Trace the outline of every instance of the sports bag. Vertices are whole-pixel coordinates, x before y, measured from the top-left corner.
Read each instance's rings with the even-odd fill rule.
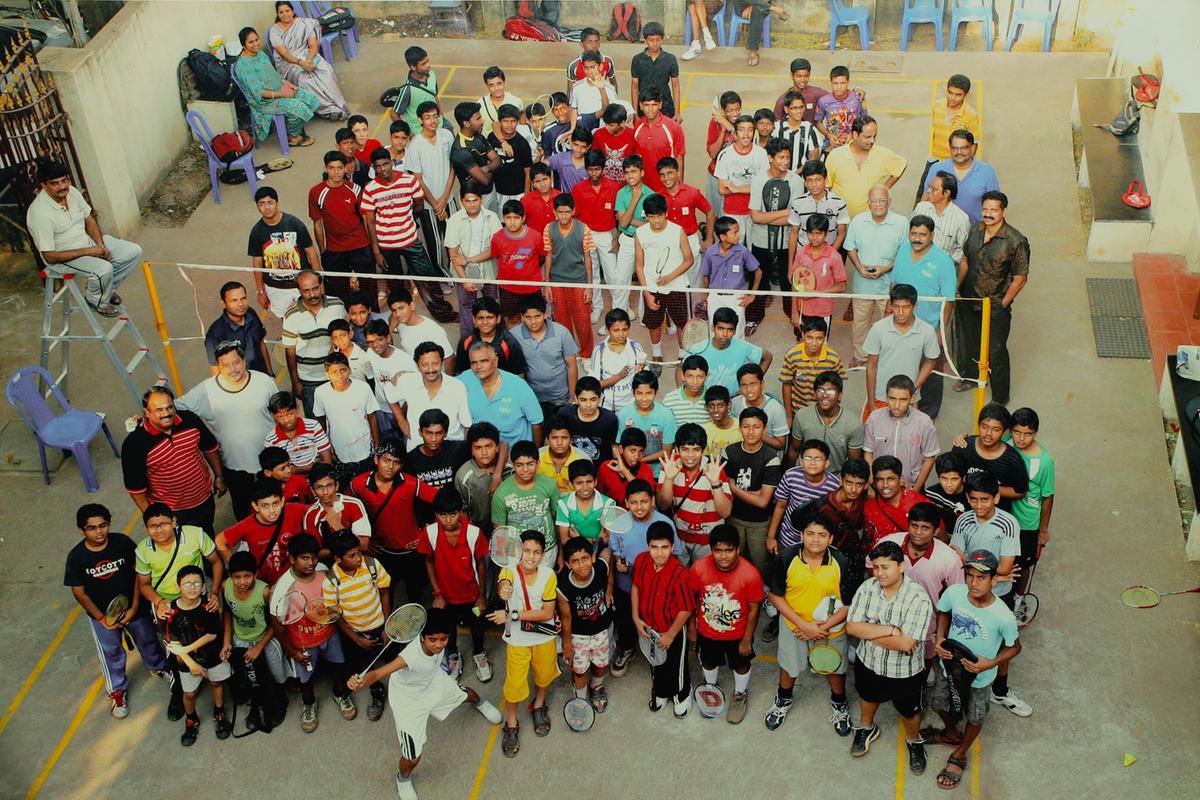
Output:
[[[554,42],[562,41],[558,31],[547,23],[541,20],[515,16],[508,18],[505,22],[502,34],[504,38],[515,41]]]
[[[229,66],[208,52],[193,48],[188,54],[186,60],[194,76],[202,100],[213,101],[227,101],[232,97],[233,82]]]
[[[340,32],[353,28],[356,24],[356,19],[348,8],[341,6],[334,6],[318,16],[317,20],[324,34]]]
[[[641,41],[641,35],[642,21],[640,13],[633,2],[621,2],[613,6],[608,37],[609,41],[619,41],[636,42]]]
[[[252,150],[254,143],[253,139],[246,131],[238,130],[215,135],[211,141],[211,145],[214,155],[226,165],[230,165],[234,161]]]

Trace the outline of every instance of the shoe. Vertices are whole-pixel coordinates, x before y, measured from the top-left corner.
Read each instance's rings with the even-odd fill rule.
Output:
[[[673,320],[668,319],[668,323],[666,332],[668,336],[673,336],[677,334],[678,330],[676,325]]]
[[[764,642],[773,642],[778,638],[779,632],[779,617],[773,617],[764,628],[761,637]]]
[[[688,61],[693,60],[701,54],[702,50],[700,40],[694,39],[688,49],[680,56],[681,60]]]
[[[792,704],[790,700],[782,703],[777,696],[775,701],[767,713],[764,719],[765,724],[768,729],[773,731],[779,728],[784,722]]]
[[[848,736],[852,731],[847,703],[837,703],[831,702],[832,712],[830,719],[836,733],[840,736]]]
[[[115,292],[111,292],[110,297],[109,304],[115,307],[119,307],[123,306],[123,300],[120,295]]]
[[[674,702],[674,715],[676,719],[682,719],[688,716],[692,705],[692,700],[690,692],[681,700],[677,698]]]
[[[172,692],[167,709],[167,718],[171,721],[177,721],[183,718],[184,714],[184,710],[182,696],[177,696]]]
[[[703,36],[704,48],[708,50],[712,50],[717,48],[717,44],[707,28],[703,30]]]
[[[314,702],[313,704],[304,704],[301,719],[302,730],[306,733],[312,733],[317,729],[318,723],[317,704]]]
[[[977,386],[972,382],[964,380],[961,380],[954,384],[953,389],[956,392],[965,392],[973,390]]]
[[[98,315],[108,318],[114,318],[120,315],[120,310],[111,304],[101,304],[93,307],[93,309]]]
[[[848,322],[853,321],[854,317],[853,305],[849,303],[843,315],[842,320]]]
[[[129,710],[126,697],[126,691],[122,690],[112,692],[109,696],[111,707],[111,713],[113,717],[120,719],[126,718],[129,714]]]
[[[667,698],[662,698],[651,696],[649,703],[649,709],[653,712],[657,712],[663,709],[667,702]]]
[[[163,681],[170,687],[174,685],[174,676],[169,670],[160,670],[158,671],[151,671],[151,675],[156,678]]]
[[[923,740],[918,740],[914,742],[906,742],[908,753],[910,770],[917,775],[923,774],[927,765],[927,760]]]
[[[603,313],[603,306],[599,307],[593,307],[591,311],[590,318],[592,324],[599,323],[602,317]]]
[[[372,722],[377,721],[381,718],[386,704],[386,696],[380,696],[372,695],[370,701],[367,711],[367,719]]]
[[[993,690],[990,695],[991,702],[1004,707],[1014,714],[1020,717],[1028,717],[1032,715],[1032,709],[1030,705],[1019,697],[1010,689],[1006,695],[1000,696],[995,694]]]
[[[335,698],[341,714],[345,720],[349,721],[355,719],[357,715],[357,707],[352,694],[348,693],[346,695]]]
[[[730,724],[740,724],[743,720],[747,712],[748,706],[748,696],[747,692],[736,692],[729,706],[726,714],[727,720]]]
[[[758,323],[748,322],[745,327],[745,337],[748,338],[754,335],[758,328]]]
[[[502,729],[502,752],[505,757],[512,758],[518,754],[519,750],[519,724],[511,727],[505,725]]]
[[[503,718],[497,707],[488,701],[481,699],[479,703],[474,706],[477,711],[490,723],[494,725],[502,724]]]
[[[413,786],[411,779],[403,779],[397,772],[396,780],[396,784],[399,800],[418,800],[418,797]]]
[[[625,674],[633,654],[633,650],[621,650],[616,653],[611,666],[611,674],[615,677],[619,677]]]
[[[852,757],[861,757],[867,754],[872,743],[880,737],[880,731],[877,725],[873,725],[869,728],[854,728],[854,736],[850,752]]]
[[[218,714],[214,714],[213,720],[214,724],[214,731],[217,739],[222,740],[227,739],[231,734],[233,730],[233,724],[223,711]]]
[[[533,720],[535,736],[543,737],[547,736],[551,730],[551,721],[549,715],[547,706],[543,706],[532,708],[531,713]]]
[[[453,680],[458,681],[461,675],[462,661],[461,654],[457,653],[448,653],[442,663],[443,669]]]
[[[185,729],[180,740],[182,746],[189,747],[193,745],[197,739],[200,723],[198,718],[194,719],[190,718],[185,721]]]
[[[647,369],[657,378],[661,376],[663,369],[662,365],[660,363],[652,362],[648,364]],[[657,356],[660,358],[662,356]]]
[[[608,701],[608,694],[606,689],[602,685],[594,688],[589,687],[589,701],[597,713],[605,713]]]
[[[480,682],[485,683],[489,682],[492,678],[492,669],[485,653],[480,653],[473,656],[473,660],[477,677]]]

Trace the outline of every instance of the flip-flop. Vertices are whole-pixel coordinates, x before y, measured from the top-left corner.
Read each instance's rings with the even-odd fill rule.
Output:
[[[780,20],[784,22],[788,21],[790,18],[790,12],[785,9],[781,11],[778,15]]]
[[[288,145],[296,147],[305,147],[310,146],[314,143],[314,139],[310,136],[306,135],[304,137],[294,142],[290,140]]]
[[[760,62],[760,58],[759,54],[755,53],[750,56],[748,60],[748,66],[752,67],[757,66]]]
[[[962,779],[967,767],[967,759],[958,759],[951,755],[947,761],[947,767],[940,771],[937,777],[936,783],[939,788],[949,790],[956,789]],[[949,765],[959,767],[962,772],[955,774],[948,770]],[[941,782],[943,778],[950,783],[946,786]]]
[[[290,168],[294,165],[294,161],[290,158],[282,157],[270,160],[264,165],[257,168],[265,174],[268,174]]]

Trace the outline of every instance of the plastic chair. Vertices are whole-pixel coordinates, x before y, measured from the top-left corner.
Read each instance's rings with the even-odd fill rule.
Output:
[[[281,114],[273,115],[273,121],[282,154],[286,155],[290,153],[290,145],[288,141],[288,137],[285,117]],[[257,113],[254,109],[254,105],[249,100],[249,95],[237,74],[236,66],[230,70],[233,81],[237,86],[243,97],[247,98],[247,103],[250,108],[250,112],[253,120]],[[257,131],[257,125],[253,124],[254,131]]]
[[[220,205],[218,169],[223,167],[242,170],[246,173],[251,197],[255,194],[257,187],[256,170],[253,161],[254,154],[253,149],[228,164],[217,157],[211,146],[213,135],[204,117],[196,111],[189,111],[186,115],[188,126],[199,141],[207,157],[214,203]]]
[[[936,51],[943,51],[943,21],[945,5],[945,0],[904,0],[904,7],[902,15],[901,28],[900,50],[906,52],[909,34],[910,25],[930,23],[935,26]]]
[[[1006,39],[1005,50],[1010,52],[1021,32],[1022,27],[1026,25],[1043,25],[1043,42],[1042,51],[1047,53],[1050,49],[1050,44],[1056,18],[1061,4],[1061,0],[1014,0],[1020,5],[1014,5]]]
[[[831,16],[830,41],[830,52],[835,51],[836,45],[837,31],[839,27],[857,26],[859,29],[861,49],[865,51],[869,50],[870,34],[869,26],[870,22],[870,12],[865,8],[854,8],[846,5],[844,0],[828,0]]]
[[[710,31],[715,31],[718,46],[722,47],[726,46],[725,18],[726,10],[729,4],[727,1],[715,15],[711,15],[709,19],[710,25]],[[694,37],[693,35],[691,15],[685,11],[685,29],[684,46],[690,46]]]
[[[338,39],[344,57],[347,61],[354,60],[357,56],[356,42],[359,41],[356,22],[352,28],[345,31],[322,34],[320,44],[322,55],[332,63],[332,42]],[[297,5],[296,11],[298,16],[316,19],[323,13],[331,8],[332,4],[325,2],[316,2],[312,0],[302,0]]]
[[[75,410],[47,371],[39,366],[29,366],[20,369],[10,377],[6,389],[6,399],[35,433],[38,443],[45,485],[51,484],[45,451],[47,447],[58,449],[70,449],[79,467],[88,493],[99,491],[99,484],[89,451],[89,443],[99,432],[103,432],[115,456],[121,456],[102,416],[96,412]],[[42,392],[41,381],[47,384],[62,413],[57,415]]]
[[[982,34],[987,51],[991,52],[993,48],[994,32],[993,24],[994,10],[994,0],[954,0],[951,9],[951,15],[949,41],[949,50],[956,50],[958,29],[961,24],[977,22],[982,23]]]
[[[728,21],[729,27],[726,39],[726,44],[731,47],[735,45],[739,35],[739,31],[741,27],[749,25],[751,21],[735,13],[731,10],[728,15]],[[762,48],[771,48],[770,28],[771,24],[771,15],[769,11],[764,17],[762,37]]]

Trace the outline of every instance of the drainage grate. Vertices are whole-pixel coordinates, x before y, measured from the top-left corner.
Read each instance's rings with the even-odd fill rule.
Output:
[[[1148,359],[1152,355],[1136,280],[1130,279],[1088,278],[1086,282],[1097,357],[1112,358]]]

